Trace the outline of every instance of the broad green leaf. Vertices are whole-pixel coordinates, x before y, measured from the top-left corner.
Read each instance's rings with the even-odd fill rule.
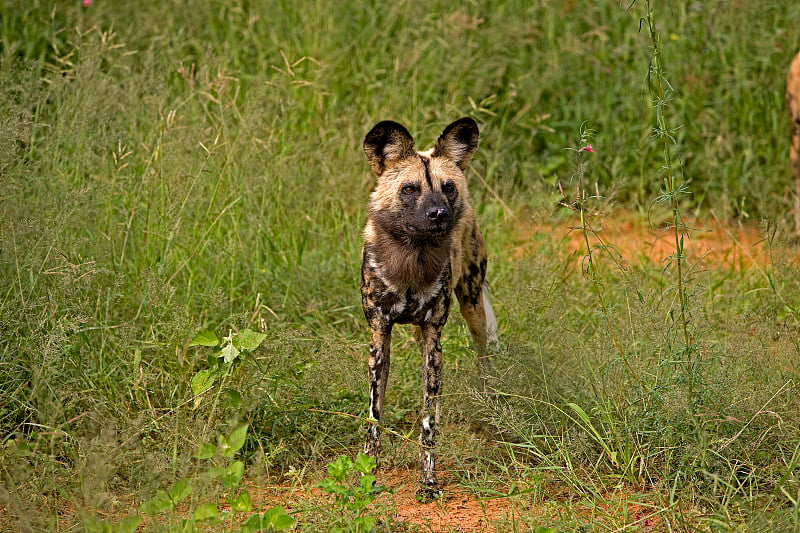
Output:
[[[263,514],[255,513],[248,518],[242,525],[240,529],[240,533],[251,533],[261,531],[266,528],[266,524],[264,519]]]
[[[217,436],[218,446],[218,450],[222,455],[227,457],[228,452],[231,447],[227,437],[221,434]]]
[[[193,514],[193,518],[199,521],[211,519],[214,519],[218,517],[218,509],[216,504],[210,503],[200,505],[196,508]]]
[[[197,372],[192,378],[191,383],[192,392],[195,397],[194,402],[195,408],[201,403],[202,399],[199,395],[213,386],[217,376],[216,372],[209,369],[204,369]]]
[[[197,459],[204,460],[212,458],[216,455],[217,448],[214,444],[210,443],[203,443],[197,451],[194,456]]]
[[[221,454],[225,457],[231,458],[241,449],[245,442],[248,426],[249,425],[245,423],[236,428],[227,438],[222,437],[219,441],[223,444],[220,447]]]
[[[250,329],[245,329],[240,331],[238,336],[233,339],[233,344],[240,350],[249,352],[255,350],[263,341],[266,337],[266,334],[256,332]]]
[[[235,360],[239,356],[240,352],[233,344],[227,344],[221,349],[220,355],[225,363],[230,363]]]
[[[222,484],[227,488],[232,488],[237,486],[240,484],[244,471],[244,463],[240,461],[236,461],[226,468],[221,480]]]
[[[349,492],[349,488],[345,487],[340,483],[329,476],[316,485],[324,490],[323,491],[329,494],[344,494]]]
[[[291,527],[295,524],[295,520],[287,513],[283,507],[278,506],[267,509],[264,513],[264,518],[274,531],[282,531]]]
[[[170,498],[169,494],[163,490],[159,490],[154,497],[142,503],[139,508],[139,512],[150,515],[156,515],[172,509],[174,505]]]
[[[376,478],[373,474],[366,474],[361,477],[360,482],[361,487],[366,494],[368,494],[372,491]]]
[[[192,487],[188,479],[182,479],[178,481],[169,489],[168,494],[173,503],[177,503],[181,501],[190,495],[192,491]]]
[[[214,332],[210,331],[202,331],[196,335],[190,343],[189,346],[217,346],[220,342]]]
[[[159,514],[165,510],[161,508],[160,503],[154,499],[150,499],[143,502],[138,508],[138,512],[148,515],[155,515]]]
[[[228,387],[224,392],[226,397],[226,401],[227,405],[235,409],[237,409],[242,406],[243,402],[243,398],[241,394],[237,391]]]
[[[371,474],[374,470],[376,468],[377,462],[375,458],[369,456],[362,452],[357,455],[354,465],[356,471],[365,474]]]
[[[348,473],[352,470],[353,464],[352,460],[348,457],[341,454],[337,460],[328,464],[327,468],[330,477],[337,481],[343,482]]]
[[[125,517],[118,523],[114,529],[114,533],[135,533],[138,527],[142,521],[142,517],[138,515],[131,515]]]
[[[252,505],[250,496],[248,492],[244,491],[237,496],[234,500],[230,502],[231,508],[233,511],[242,512],[250,512],[252,509]]]
[[[251,515],[243,524],[240,530],[243,533],[250,533],[260,531],[273,531],[275,532],[284,531],[293,527],[295,523],[295,519],[290,516],[281,506],[268,508],[264,513]]]

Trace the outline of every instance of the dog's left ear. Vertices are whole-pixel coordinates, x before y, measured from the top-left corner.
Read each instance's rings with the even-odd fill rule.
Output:
[[[446,157],[452,160],[463,171],[469,164],[478,146],[479,131],[476,123],[471,117],[464,117],[447,126],[437,140],[432,153],[432,157]]]

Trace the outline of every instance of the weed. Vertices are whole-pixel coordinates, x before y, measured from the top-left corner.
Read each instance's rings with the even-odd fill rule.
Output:
[[[224,390],[229,400],[236,408],[242,404],[242,397],[235,389],[223,388],[231,373],[244,356],[257,348],[267,336],[249,329],[244,329],[237,332],[232,331],[220,341],[214,332],[208,331],[201,332],[189,343],[189,347],[196,346],[204,346],[214,348],[208,359],[209,367],[198,371],[191,379],[191,388],[194,396],[193,401],[195,409],[201,404],[204,395],[213,389],[215,384],[220,382],[213,400],[215,408]],[[213,420],[215,409],[212,408],[209,415],[209,423]]]
[[[325,492],[334,496],[330,531],[339,532],[370,532],[374,527],[376,522],[375,518],[367,514],[367,508],[373,501],[375,497],[387,489],[383,486],[375,484],[376,479],[373,473],[377,464],[376,459],[360,452],[355,460],[343,455],[327,466],[328,477],[318,484]],[[355,485],[350,478],[354,472],[360,475],[359,482]]]
[[[193,456],[199,461],[212,461],[217,455],[226,464],[212,466],[190,478],[182,478],[175,482],[167,489],[159,489],[155,496],[141,503],[138,508],[138,514],[128,516],[113,524],[94,517],[88,517],[85,521],[86,530],[91,533],[135,531],[142,521],[142,515],[167,519],[168,528],[183,531],[195,531],[200,524],[223,525],[231,523],[241,523],[241,533],[260,531],[283,531],[292,527],[296,521],[281,507],[272,507],[261,513],[251,513],[253,509],[250,493],[242,485],[245,467],[241,460],[231,461],[237,452],[244,446],[248,424],[240,424],[229,435],[218,435],[218,444],[204,443]],[[223,488],[224,500],[205,503],[193,502],[185,509],[179,509],[179,504],[194,494],[201,481],[219,481]],[[219,506],[224,503],[231,510],[220,511]]]
[[[697,389],[703,378],[698,374],[700,366],[699,356],[700,352],[690,328],[691,315],[686,275],[688,269],[684,241],[692,229],[685,223],[682,207],[682,196],[690,194],[689,183],[684,179],[679,181],[677,175],[682,174],[683,166],[675,161],[676,136],[679,128],[672,125],[667,112],[670,105],[678,96],[666,77],[666,69],[655,19],[650,0],[645,0],[646,15],[641,19],[648,31],[651,43],[651,56],[647,80],[655,114],[655,124],[651,135],[660,145],[663,158],[661,169],[664,175],[662,194],[655,199],[654,203],[667,203],[671,212],[671,220],[666,225],[665,230],[672,230],[675,242],[675,251],[666,261],[666,269],[675,268],[675,295],[677,302],[674,310],[670,310],[669,316],[678,335],[682,337],[683,343],[673,348],[670,359],[683,369],[685,376],[683,380],[687,389],[687,407],[692,420],[696,420],[698,406]]]
[[[613,254],[613,249],[603,241],[589,223],[590,218],[600,213],[588,211],[592,199],[600,200],[599,190],[593,197],[587,190],[585,183],[585,173],[584,154],[594,152],[593,146],[588,142],[595,132],[586,129],[582,124],[580,134],[580,148],[570,149],[577,154],[578,164],[575,189],[575,198],[571,200],[567,198],[560,183],[559,187],[562,197],[561,205],[578,213],[580,225],[576,229],[582,232],[585,253],[585,270],[588,274],[599,304],[601,312],[604,318],[614,345],[631,376],[635,379],[642,388],[647,389],[631,365],[612,325],[603,289],[603,281],[600,273],[596,254],[601,251],[608,251]]]

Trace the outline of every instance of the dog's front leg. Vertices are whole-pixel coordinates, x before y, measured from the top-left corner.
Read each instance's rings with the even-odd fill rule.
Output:
[[[371,337],[369,361],[369,405],[368,416],[371,420],[367,430],[367,436],[365,446],[365,453],[377,459],[380,453],[380,420],[382,412],[390,365],[391,324],[382,324],[380,325],[371,325]]]
[[[430,325],[421,327],[423,365],[422,369],[423,403],[420,439],[421,488],[418,492],[418,498],[429,500],[439,495],[439,485],[435,470],[435,445],[436,435],[440,421],[440,398],[442,359],[442,351],[440,342],[441,328]]]

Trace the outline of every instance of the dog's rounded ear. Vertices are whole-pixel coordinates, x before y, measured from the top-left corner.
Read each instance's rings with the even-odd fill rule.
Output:
[[[414,153],[414,140],[406,128],[394,121],[382,121],[372,128],[365,138],[363,147],[369,163],[376,176],[382,174],[384,170],[393,164],[406,158]]]
[[[463,171],[468,165],[478,146],[479,130],[476,122],[471,117],[464,117],[452,123],[446,127],[438,139],[434,147],[432,154],[433,157],[446,157],[452,160]]]

